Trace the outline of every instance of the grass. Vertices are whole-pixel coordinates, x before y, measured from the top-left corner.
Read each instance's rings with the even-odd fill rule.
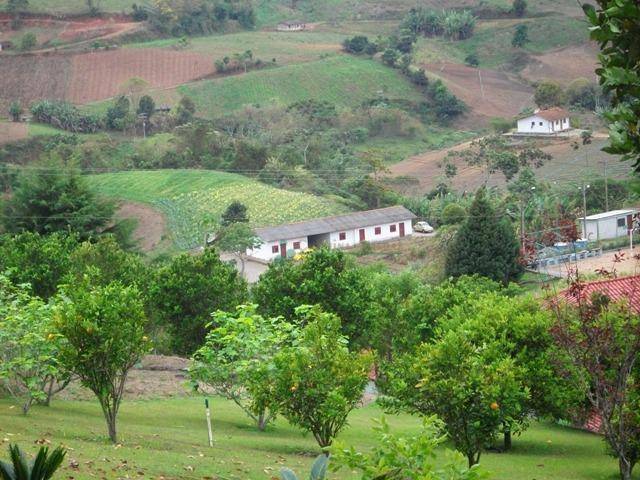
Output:
[[[107,443],[104,421],[97,402],[67,401],[54,401],[51,407],[34,407],[27,417],[21,415],[19,407],[8,400],[0,400],[0,457],[5,458],[7,443],[18,443],[31,453],[35,452],[41,442],[61,443],[70,448],[67,460],[77,460],[78,466],[73,469],[66,460],[59,478],[73,478],[77,480],[127,478],[158,478],[262,480],[277,477],[280,468],[285,465],[295,470],[301,478],[305,479],[318,448],[312,436],[304,435],[281,418],[266,432],[258,432],[234,404],[215,398],[212,402],[214,448],[208,448],[202,397],[187,397],[164,400],[131,401],[123,403],[119,419],[120,444],[115,446]],[[483,470],[490,472],[492,480],[587,480],[616,478],[616,462],[606,455],[602,440],[598,436],[546,423],[533,422],[529,430],[514,440],[513,450],[509,454],[486,453],[481,459]],[[376,440],[371,431],[374,419],[383,415],[378,407],[371,405],[351,413],[349,426],[340,434],[339,441],[366,451],[374,445]],[[409,435],[417,431],[419,418],[406,415],[387,416],[393,432]],[[329,477],[345,479],[358,478],[353,472],[343,470]]]
[[[222,213],[231,202],[237,200],[247,205],[251,225],[262,226],[303,220],[335,214],[344,213],[349,210],[337,201],[309,194],[287,191],[268,186],[240,175],[213,171],[191,170],[162,170],[158,171],[131,171],[87,176],[89,183],[97,192],[107,197],[151,204],[164,213],[176,247],[183,250],[193,248],[201,243],[204,233],[213,231],[217,226]]]
[[[419,101],[422,97],[418,90],[398,72],[373,60],[342,55],[311,63],[300,64],[267,70],[250,72],[244,75],[205,81],[177,88],[180,94],[190,96],[198,107],[198,113],[206,117],[213,117],[239,109],[245,105],[266,105],[273,104],[283,106],[305,99],[320,99],[329,101],[340,107],[352,107],[380,95],[413,101]]]

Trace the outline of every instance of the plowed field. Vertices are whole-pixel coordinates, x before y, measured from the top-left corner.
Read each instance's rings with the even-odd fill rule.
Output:
[[[573,46],[566,48],[552,51],[544,54],[532,56],[533,62],[523,70],[522,75],[526,78],[533,80],[551,79],[560,82],[569,82],[577,78],[586,78],[595,82],[596,79],[595,70],[597,66],[597,47],[591,43],[587,45]]]

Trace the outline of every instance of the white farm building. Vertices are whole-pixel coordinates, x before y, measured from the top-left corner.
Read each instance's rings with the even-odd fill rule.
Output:
[[[263,242],[261,246],[255,249],[246,251],[248,256],[265,261],[269,261],[280,257],[285,258],[303,250],[325,244],[333,248],[351,247],[365,241],[370,242],[378,242],[406,236],[413,234],[412,221],[416,216],[405,207],[399,206],[384,208],[316,219],[294,223],[255,229],[255,233]]]
[[[277,24],[276,30],[280,32],[287,32],[302,31],[306,29],[306,23],[299,21],[285,21]]]
[[[606,240],[626,236],[633,227],[636,218],[638,213],[638,209],[624,209],[610,211],[579,218],[579,222],[581,229],[583,238],[592,241]]]
[[[517,124],[517,134],[550,135],[571,130],[570,123],[569,114],[566,110],[556,107],[544,110],[539,110],[530,115],[518,119]]]

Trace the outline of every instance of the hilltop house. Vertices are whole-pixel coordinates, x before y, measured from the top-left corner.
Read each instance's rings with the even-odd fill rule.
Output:
[[[333,248],[351,247],[365,241],[376,242],[404,237],[413,233],[412,220],[417,217],[405,207],[399,206],[346,214],[275,226],[260,228],[255,229],[256,235],[263,241],[262,245],[255,249],[247,251],[247,255],[260,260],[269,261],[279,257],[286,257],[309,248],[325,244]]]
[[[565,110],[559,107],[556,107],[544,110],[536,110],[534,114],[519,118],[517,122],[517,134],[550,135],[571,130],[570,124],[569,113]]]
[[[581,227],[582,234],[582,238],[592,241],[608,240],[626,236],[633,227],[634,220],[638,213],[638,209],[623,209],[610,211],[579,218],[578,221]]]
[[[285,21],[278,24],[276,28],[277,31],[285,32],[298,31],[302,31],[306,29],[306,25],[304,22],[296,21]]]

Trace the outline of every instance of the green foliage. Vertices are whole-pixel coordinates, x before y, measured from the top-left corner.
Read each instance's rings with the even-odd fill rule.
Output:
[[[262,240],[257,236],[252,228],[247,223],[233,223],[225,227],[223,227],[217,232],[216,245],[222,252],[233,253],[240,261],[241,265],[240,272],[240,276],[244,276],[245,264],[244,260],[247,251],[255,249],[262,245]]]
[[[598,88],[593,83],[586,79],[581,78],[573,81],[567,86],[565,94],[567,103],[573,106],[589,110],[595,110],[597,103],[597,99],[599,95]]]
[[[416,34],[422,34],[426,36],[443,36],[451,40],[462,40],[470,38],[473,34],[476,22],[476,19],[469,10],[443,10],[439,12],[423,8],[413,8],[403,20],[403,26]]]
[[[544,109],[553,107],[560,106],[564,103],[564,93],[561,86],[558,83],[550,81],[542,81],[537,86],[534,95],[534,100],[536,104],[539,107]]]
[[[43,234],[58,232],[69,232],[76,233],[83,239],[97,234],[111,219],[114,209],[112,204],[98,199],[75,169],[69,167],[55,157],[51,157],[19,174],[16,187],[11,198],[4,203],[4,226],[6,231],[13,233],[28,231]]]
[[[331,445],[334,438],[347,425],[347,417],[361,399],[372,364],[372,359],[369,353],[350,353],[348,347],[348,339],[341,334],[340,320],[336,315],[323,312],[318,306],[312,307],[304,306],[298,308],[296,312],[301,322],[306,325],[292,346],[283,349],[274,357],[275,367],[272,387],[277,410],[292,424],[312,433],[318,444],[323,449]]]
[[[82,113],[78,108],[69,103],[61,101],[56,101],[42,100],[32,104],[30,109],[33,116],[34,121],[51,125],[58,128],[76,133],[94,133],[98,131],[102,128],[102,119],[96,115],[86,114]]]
[[[37,44],[37,40],[36,35],[32,32],[24,33],[20,39],[19,48],[23,51],[27,51],[33,49]]]
[[[513,47],[517,48],[521,48],[525,46],[530,40],[528,36],[528,24],[521,24],[517,25],[511,43]]]
[[[468,110],[467,106],[452,93],[439,78],[437,80],[430,83],[427,89],[427,93],[432,103],[429,106],[434,112],[438,120],[445,124]]]
[[[324,480],[325,478],[329,460],[329,456],[322,454],[317,457],[312,466],[311,472],[310,473],[309,480]],[[298,480],[297,474],[291,470],[287,468],[282,468],[280,475],[281,480]]]
[[[299,305],[319,305],[324,311],[334,313],[341,319],[343,332],[350,340],[353,345],[363,346],[367,344],[366,340],[369,327],[369,319],[365,317],[371,296],[367,281],[362,271],[351,264],[348,257],[341,250],[331,250],[326,246],[300,254],[300,259],[282,260],[271,263],[252,290],[252,297],[263,315],[271,317],[282,316],[291,321],[295,316],[295,311]]]
[[[637,70],[640,63],[640,51],[636,48],[638,36],[640,35],[640,5],[632,0],[597,0],[597,8],[587,3],[583,8],[590,24],[591,38],[598,43],[602,52],[599,57],[601,67],[596,70],[604,91],[611,94],[612,109],[605,114],[609,127],[610,144],[605,151],[610,153],[624,155],[626,159],[633,160],[636,171],[640,168],[640,132],[637,127],[640,116],[640,75]]]
[[[13,122],[19,122],[24,111],[20,102],[21,101],[15,100],[10,105],[9,109],[9,113]]]
[[[173,337],[174,352],[181,354],[190,354],[203,344],[206,334],[206,326],[209,322],[210,314],[218,309],[228,311],[245,302],[247,298],[247,285],[239,276],[235,268],[220,261],[217,250],[207,249],[201,255],[182,254],[175,257],[167,264],[157,269],[150,282],[149,291],[151,307],[154,314],[154,323],[168,327]]]
[[[107,423],[109,437],[113,444],[117,442],[116,419],[124,391],[124,384],[129,371],[150,348],[149,342],[144,333],[146,318],[140,294],[135,286],[124,286],[118,282],[113,282],[105,286],[92,286],[87,282],[81,282],[65,288],[55,311],[54,318],[56,329],[65,338],[60,350],[59,359],[67,370],[78,376],[83,386],[92,391],[98,399]]]
[[[359,35],[353,36],[355,37],[345,39],[342,44],[343,48],[347,53],[356,54],[365,54],[372,55],[376,53],[378,48],[376,44],[372,42],[370,42],[367,36]]]
[[[514,15],[518,17],[522,17],[525,15],[527,8],[527,1],[525,0],[513,0],[512,7],[512,11]]]
[[[466,65],[474,67],[478,67],[480,62],[478,55],[474,52],[472,52],[465,57],[464,61]]]
[[[249,221],[247,213],[247,206],[241,202],[236,200],[230,203],[226,209],[222,214],[221,221],[221,225],[225,227],[230,225],[234,223],[245,223]]]
[[[450,203],[443,209],[441,218],[442,224],[447,225],[459,224],[465,219],[466,215],[466,210],[460,205],[456,203]]]
[[[63,447],[58,447],[49,454],[49,447],[40,447],[36,456],[30,463],[26,456],[17,445],[10,445],[9,448],[10,463],[0,461],[0,479],[5,480],[47,480],[51,479],[62,463],[67,453]]]
[[[274,370],[273,358],[280,349],[289,344],[296,335],[296,327],[280,318],[264,318],[256,313],[256,305],[240,305],[234,314],[220,311],[213,313],[212,328],[207,335],[204,345],[194,353],[189,370],[189,377],[198,385],[204,385],[214,393],[234,401],[256,424],[260,430],[264,430],[269,423],[275,419],[271,389],[271,380]]]
[[[36,295],[46,300],[55,294],[59,285],[70,268],[70,256],[77,246],[79,240],[74,236],[59,232],[47,235],[31,232],[24,232],[16,235],[4,235],[0,237],[0,270],[14,285],[30,284],[32,292]]]
[[[523,268],[519,261],[520,254],[518,241],[510,221],[496,212],[486,195],[485,189],[481,188],[477,193],[466,220],[461,226],[447,252],[446,267],[446,274],[452,276],[471,275],[476,274],[485,276],[506,285],[511,281],[516,279],[523,273]]]
[[[443,432],[443,424],[434,416],[423,418],[420,431],[414,436],[402,436],[392,433],[390,428],[384,417],[378,421],[374,429],[379,444],[369,453],[358,452],[353,446],[347,448],[342,445],[332,446],[332,470],[343,468],[362,471],[361,480],[399,479],[410,480],[478,480],[485,477],[476,465],[468,469],[464,464],[464,460],[459,453],[446,452],[446,460],[444,464],[435,461],[436,453],[447,439]]]
[[[510,130],[514,127],[514,122],[515,121],[503,118],[498,117],[490,119],[490,123],[491,127],[494,132],[499,134],[508,132]]]
[[[130,100],[124,96],[119,96],[111,107],[106,111],[105,122],[107,127],[116,130],[125,130],[134,121],[130,114]]]
[[[46,402],[53,393],[54,385],[65,380],[66,375],[57,358],[60,347],[60,337],[54,333],[51,306],[37,297],[31,295],[25,286],[14,287],[5,276],[0,275],[0,379],[11,394],[18,398],[24,397],[22,410],[25,415],[34,401]]]

